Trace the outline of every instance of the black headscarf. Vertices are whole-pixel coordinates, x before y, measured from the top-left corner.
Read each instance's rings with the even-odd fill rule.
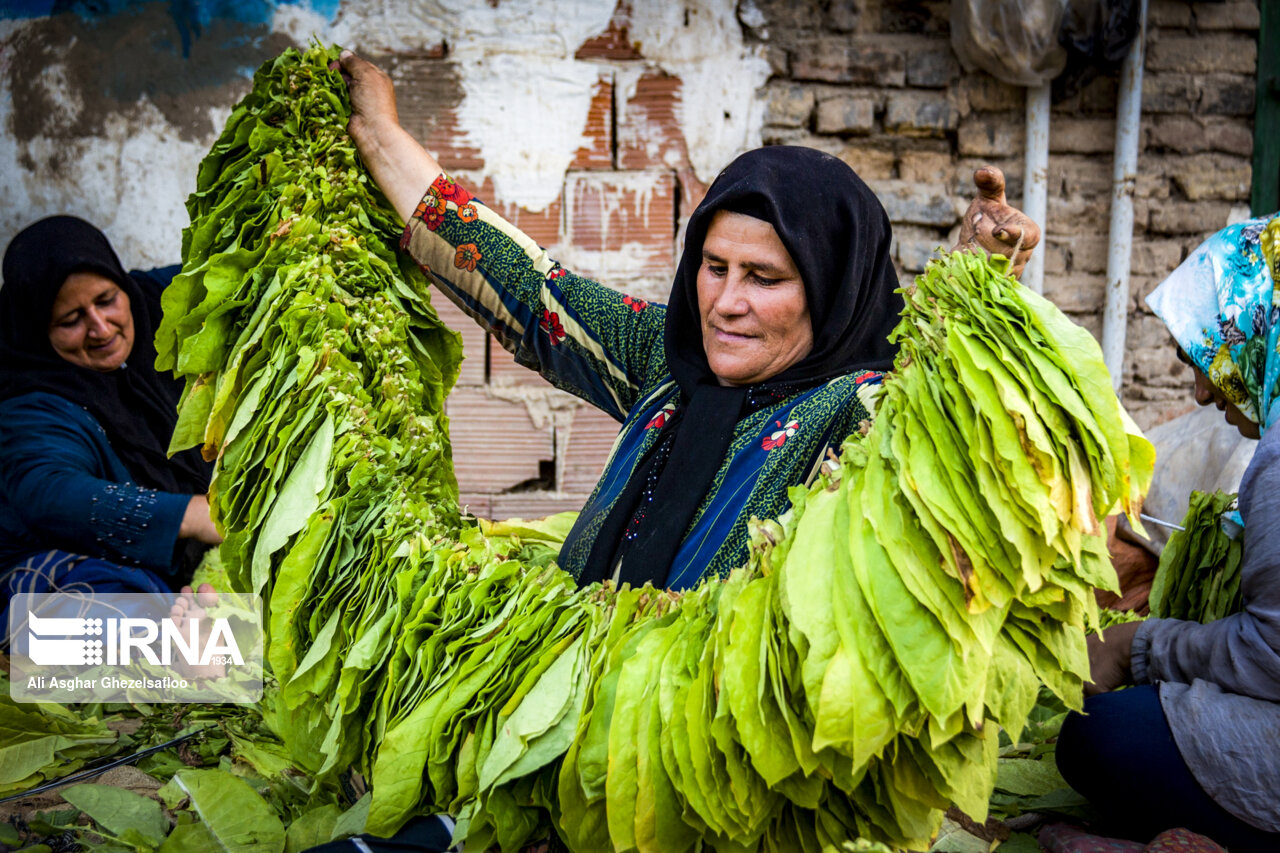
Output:
[[[624,556],[621,579],[636,584],[664,580],[678,547],[725,457],[739,419],[753,411],[835,377],[861,369],[884,370],[891,367],[896,348],[887,340],[900,315],[902,302],[890,256],[891,227],[881,203],[846,163],[812,148],[779,146],[756,149],[737,158],[718,176],[691,217],[666,314],[664,344],[669,368],[682,393],[682,404],[652,452],[640,463],[608,516],[591,551],[581,580],[589,582],[611,576],[618,559]],[[715,212],[722,210],[743,213],[771,223],[800,271],[813,329],[813,349],[802,359],[768,381],[755,386],[721,387],[711,370],[703,346],[697,287],[703,242]],[[660,510],[647,515],[636,533],[633,521],[643,499]]]
[[[195,448],[167,458],[167,447],[176,422],[182,383],[155,372],[154,332],[161,318],[160,285],[147,277],[127,275],[103,232],[83,220],[73,216],[54,216],[31,225],[12,239],[3,258],[3,284],[0,288],[0,400],[38,391],[54,394],[87,408],[106,432],[110,445],[140,485],[174,493],[195,494],[207,491],[211,469]],[[96,272],[114,281],[129,296],[134,328],[134,344],[124,367],[105,373],[72,364],[57,354],[49,340],[50,314],[58,293],[69,274],[80,271]]]

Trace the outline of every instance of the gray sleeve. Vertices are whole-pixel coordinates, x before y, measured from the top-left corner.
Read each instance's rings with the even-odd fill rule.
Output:
[[[1270,431],[1261,441],[1241,483],[1240,508],[1246,524],[1241,579],[1245,611],[1205,624],[1166,619],[1150,619],[1137,631],[1132,648],[1132,674],[1137,683],[1168,681],[1186,683],[1198,678],[1220,685],[1226,691],[1280,703],[1280,429]]]

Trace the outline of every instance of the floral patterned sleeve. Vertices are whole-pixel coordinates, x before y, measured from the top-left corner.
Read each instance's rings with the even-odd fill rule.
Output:
[[[424,271],[453,302],[482,325],[523,365],[537,371],[555,385],[587,400],[622,422],[642,389],[665,369],[662,341],[665,307],[629,297],[567,271],[532,240],[449,177],[441,175],[427,191],[405,229],[402,244]]]

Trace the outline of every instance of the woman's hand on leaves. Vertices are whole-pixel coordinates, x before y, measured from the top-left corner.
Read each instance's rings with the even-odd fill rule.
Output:
[[[1091,681],[1083,685],[1086,697],[1108,692],[1131,682],[1131,651],[1133,639],[1142,622],[1132,622],[1112,626],[1099,634],[1090,635],[1087,640],[1091,674]]]
[[[348,123],[348,131],[363,155],[367,157],[366,149],[377,145],[380,139],[384,139],[400,130],[394,87],[389,75],[379,67],[348,50],[344,50],[336,64],[348,86],[352,109],[352,114]]]
[[[400,125],[393,84],[389,76],[379,67],[349,51],[343,51],[335,65],[347,82],[353,111],[347,129],[375,182],[402,218],[407,222],[426,190],[442,170],[434,158]]]
[[[209,503],[206,495],[193,495],[188,503],[180,527],[179,538],[190,538],[209,545],[217,545],[222,543],[223,539],[212,522]]]
[[[1019,277],[1040,239],[1040,228],[1020,210],[1009,206],[1005,196],[1005,179],[999,168],[987,165],[974,173],[974,183],[980,193],[970,204],[962,220],[958,242],[952,251],[981,249],[989,254],[999,254],[1014,260],[1009,272]]]

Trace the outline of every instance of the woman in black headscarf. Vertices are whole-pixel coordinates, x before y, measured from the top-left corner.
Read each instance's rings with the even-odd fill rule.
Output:
[[[902,306],[890,257],[890,225],[881,204],[846,164],[816,150],[792,147],[764,148],[744,154],[722,171],[691,218],[669,306],[652,305],[575,276],[442,172],[438,163],[399,126],[390,79],[372,65],[347,52],[339,61],[350,86],[354,114],[348,128],[377,183],[408,223],[402,244],[447,295],[490,331],[523,364],[609,413],[624,425],[602,476],[560,553],[560,565],[586,582],[609,577],[680,588],[745,563],[749,517],[775,517],[788,507],[787,489],[808,479],[828,452],[872,415],[876,388],[895,355],[888,338]],[[969,209],[962,234],[988,251],[1017,255],[1019,269],[1039,237],[1034,225],[1004,203],[1002,176],[992,170],[980,178],[985,198]]]
[[[194,450],[167,457],[181,385],[154,370],[153,334],[160,317],[160,293],[177,268],[127,274],[102,231],[74,216],[55,216],[37,222],[14,237],[4,255],[0,305],[0,568],[4,598],[19,592],[46,592],[75,586],[103,591],[163,591],[184,582],[202,549],[220,540],[211,522],[206,496],[211,468]]]

